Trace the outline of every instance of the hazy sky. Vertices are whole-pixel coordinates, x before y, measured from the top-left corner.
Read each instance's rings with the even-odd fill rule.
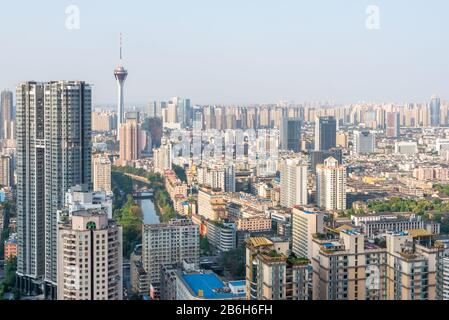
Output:
[[[88,0],[39,0],[2,0],[0,12],[0,88],[13,88],[21,80],[84,80],[94,84],[94,104],[113,103],[117,100],[113,70],[118,63],[118,33],[124,32],[124,63],[129,72],[125,97],[128,104],[144,104],[153,99],[163,99],[173,96],[190,97],[193,103],[241,104],[277,102],[282,99],[299,102],[332,100],[343,103],[361,101],[427,101],[434,92],[445,98],[449,98],[449,0],[307,0],[160,0],[156,1],[140,0],[116,1]],[[74,4],[80,8],[80,30],[66,29],[66,6]],[[380,30],[370,30],[366,27],[367,5],[377,5],[380,10]]]

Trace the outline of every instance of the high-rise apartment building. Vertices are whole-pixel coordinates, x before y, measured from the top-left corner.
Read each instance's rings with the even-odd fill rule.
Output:
[[[0,186],[9,188],[13,186],[14,184],[14,168],[13,164],[14,160],[13,156],[4,155],[0,155]]]
[[[192,115],[191,112],[192,112],[191,103],[189,99],[184,99],[177,97],[173,97],[168,103],[165,110],[165,115],[163,112],[164,127],[173,128],[184,128],[191,124]]]
[[[333,148],[328,151],[312,151],[310,157],[311,171],[316,174],[316,169],[317,165],[322,164],[323,164],[326,159],[330,157],[334,158],[338,161],[339,165],[343,163],[343,149],[339,148]]]
[[[162,116],[162,110],[166,108],[167,105],[166,102],[162,101],[153,101],[149,103],[148,110],[148,117],[153,118],[161,118]]]
[[[387,112],[386,117],[386,136],[390,138],[396,138],[400,136],[400,114],[397,112]]]
[[[93,191],[103,191],[108,193],[112,191],[111,180],[111,166],[112,168],[111,162],[107,156],[103,155],[94,155],[92,163],[92,173],[93,187]]]
[[[281,176],[281,205],[284,207],[290,208],[296,205],[308,205],[308,191],[307,187],[308,173],[308,165],[303,163],[302,163],[300,159],[287,159],[282,161],[280,168]]]
[[[343,230],[334,237],[334,235],[318,234],[314,236],[312,251],[313,275],[313,300],[385,300],[386,294],[385,271],[386,258],[385,249],[375,246],[370,247],[366,245],[365,237],[363,234],[350,230]]]
[[[311,300],[311,294],[310,286],[312,273],[310,265],[310,260],[291,255],[289,249],[289,241],[285,241],[281,239],[269,239],[262,237],[255,237],[246,239],[246,286],[247,300]]]
[[[298,206],[293,208],[292,215],[292,252],[298,257],[302,257],[310,259],[312,258],[312,247],[313,235],[325,232],[324,231],[324,221],[325,213],[317,208],[311,207],[304,207]]]
[[[112,220],[108,220],[107,212],[94,209],[74,212],[67,222],[60,224],[58,230],[58,265],[58,288],[57,292],[58,300],[123,300],[123,274],[122,251],[122,228]]]
[[[441,123],[440,121],[441,107],[441,102],[439,97],[435,95],[433,96],[432,96],[429,108],[430,108],[430,125],[433,127],[439,127]]]
[[[447,246],[448,244],[446,241],[444,257],[442,258],[442,262],[440,270],[441,270],[442,280],[442,291],[441,296],[442,300],[449,300],[449,259],[448,250]]]
[[[297,153],[301,151],[300,141],[301,139],[301,120],[298,118],[292,118],[284,117],[281,119],[280,134],[280,144],[282,150],[289,150]]]
[[[439,242],[434,240],[432,236],[424,230],[411,230],[404,232],[387,234],[386,240],[387,244],[387,268],[386,272],[387,284],[387,300],[438,300],[442,299],[442,264],[444,256],[444,246]]]
[[[328,234],[316,234],[313,240],[312,258],[313,266],[313,294],[314,300],[437,300],[442,298],[442,260],[444,256],[444,246],[424,230],[414,230],[388,233],[386,237],[386,246],[381,246],[368,241],[363,233],[350,229],[342,228]]]
[[[92,115],[92,131],[99,132],[106,132],[117,129],[117,114],[112,112],[93,112]]]
[[[354,144],[353,142],[354,153],[358,155],[363,154],[367,154],[374,153],[375,151],[376,143],[376,139],[374,133],[371,131],[354,131]]]
[[[219,189],[225,192],[235,192],[235,165],[210,165],[208,166],[200,167],[197,169],[198,173],[198,183],[209,187],[213,189]]]
[[[124,166],[140,158],[141,152],[145,149],[146,143],[146,134],[141,128],[139,121],[140,121],[140,117],[138,112],[128,112],[126,115],[126,122],[121,125],[120,136],[120,163]]]
[[[163,139],[161,147],[157,149],[153,149],[154,169],[154,171],[158,173],[163,174],[165,170],[172,170],[172,146],[170,143],[166,142]]]
[[[0,95],[0,139],[13,139],[12,135],[13,107],[13,93],[8,90],[3,90]]]
[[[337,135],[336,140],[337,147],[338,146],[342,148],[348,148],[348,138],[347,134],[343,132],[339,132]]]
[[[91,87],[83,81],[57,81],[46,83],[30,82],[20,83],[17,88],[17,217],[19,253],[17,263],[18,287],[26,293],[38,293],[42,287],[46,296],[52,298],[56,298],[57,274],[57,213],[64,205],[65,192],[74,185],[91,185]]]
[[[331,157],[324,161],[324,165],[318,165],[316,171],[316,202],[319,207],[326,210],[346,210],[346,194],[347,172],[346,167],[338,164],[338,162],[335,158]]]
[[[317,117],[315,121],[315,151],[327,151],[331,149],[336,147],[337,122],[335,118],[336,117],[327,116],[323,117]]]
[[[157,293],[158,292],[161,279],[161,266],[169,264],[180,264],[185,260],[190,262],[199,267],[200,246],[199,243],[200,238],[199,227],[190,220],[173,220],[168,223],[156,225],[143,225],[143,239],[142,258],[143,266],[148,276],[149,283]]]

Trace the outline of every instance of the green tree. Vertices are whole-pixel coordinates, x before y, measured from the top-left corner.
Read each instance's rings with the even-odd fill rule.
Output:
[[[17,268],[17,258],[15,257],[10,259],[5,262],[5,276],[3,281],[1,284],[1,291],[4,293],[0,296],[3,297],[5,293],[11,291],[15,286],[15,276]]]
[[[123,208],[115,210],[114,214],[114,218],[118,224],[122,226],[123,232],[123,253],[125,257],[129,257],[136,246],[142,242],[142,232],[143,216],[141,208],[136,204],[132,196],[128,194],[127,201]]]
[[[202,255],[206,256],[211,254],[211,249],[210,244],[207,238],[208,237],[204,237],[200,236],[200,247]]]
[[[235,249],[227,252],[223,253],[219,260],[220,265],[227,271],[231,274],[233,278],[240,279],[245,276],[245,246],[242,245]]]

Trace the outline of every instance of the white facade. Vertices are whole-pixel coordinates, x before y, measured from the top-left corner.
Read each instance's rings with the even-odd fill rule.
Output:
[[[308,171],[308,166],[304,164],[298,159],[288,159],[283,161],[281,165],[281,205],[285,207],[289,208],[295,205],[307,205],[308,203],[307,177]]]
[[[205,185],[213,189],[219,189],[225,192],[235,192],[235,169],[234,165],[224,165],[226,166],[218,165],[214,165],[216,166],[200,167],[198,169],[198,185]]]
[[[442,296],[443,300],[449,300],[449,256],[445,256],[442,261],[442,267],[443,275],[442,279],[443,283],[442,287],[443,289]]]
[[[154,167],[154,171],[161,174],[166,170],[172,170],[172,149],[171,144],[167,143],[166,144],[162,144],[160,148],[158,149],[154,149],[153,151]]]
[[[418,146],[416,142],[396,142],[395,145],[395,153],[398,154],[410,155],[417,154],[418,152]]]
[[[317,179],[316,186],[317,184],[316,201],[318,206],[327,210],[346,210],[346,195],[347,175],[346,166],[340,166],[335,158],[331,157],[324,161],[324,165],[317,165]]]
[[[324,232],[324,212],[320,211],[315,208],[305,207],[299,207],[297,208],[293,208],[292,215],[292,250],[297,257],[302,257],[312,259],[312,236],[315,234]]]
[[[109,219],[112,219],[113,203],[112,194],[108,194],[104,192],[92,192],[88,190],[86,186],[74,186],[68,190],[68,191],[65,195],[65,207],[58,212],[58,221],[60,221],[60,215],[65,213],[71,216],[73,212],[76,212],[82,210],[88,210],[93,209],[104,210],[107,214]]]

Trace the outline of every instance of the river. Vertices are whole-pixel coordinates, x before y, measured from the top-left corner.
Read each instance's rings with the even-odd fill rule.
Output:
[[[160,224],[160,219],[156,212],[154,204],[152,200],[150,199],[142,199],[138,200],[138,202],[142,210],[144,219],[144,224]]]

